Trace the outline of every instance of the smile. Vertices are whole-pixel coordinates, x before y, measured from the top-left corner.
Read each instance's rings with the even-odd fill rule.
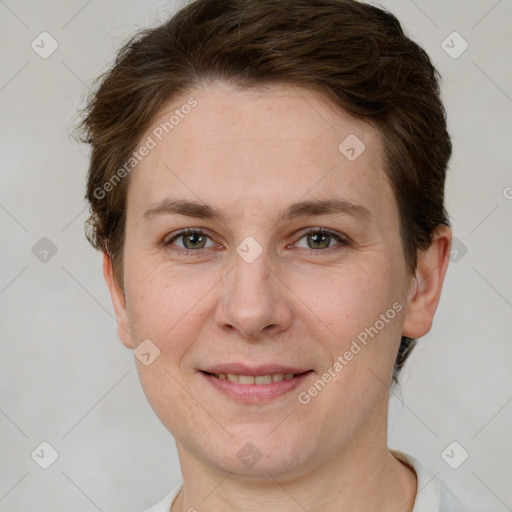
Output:
[[[289,394],[307,379],[314,374],[313,369],[305,372],[297,374],[291,373],[274,373],[252,376],[240,374],[227,373],[215,373],[203,371],[199,372],[213,390],[222,395],[242,404],[250,404],[263,403],[271,401]]]
[[[260,384],[270,384],[274,382],[279,382],[283,380],[289,380],[295,377],[297,374],[289,373],[275,373],[271,374],[254,376],[234,374],[232,373],[219,373],[217,374],[213,374],[216,378],[221,379],[226,379],[230,381],[245,385]]]

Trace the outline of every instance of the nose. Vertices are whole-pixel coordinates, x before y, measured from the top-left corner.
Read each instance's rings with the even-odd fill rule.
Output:
[[[276,271],[270,267],[264,251],[257,259],[249,263],[237,254],[234,255],[233,269],[223,278],[220,292],[221,296],[216,312],[216,322],[221,329],[226,330],[236,331],[244,338],[256,341],[269,336],[277,335],[291,326],[293,318],[292,309],[288,299],[290,292],[281,279],[276,276]]]

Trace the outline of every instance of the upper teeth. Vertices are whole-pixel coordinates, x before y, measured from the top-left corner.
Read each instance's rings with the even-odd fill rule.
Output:
[[[277,373],[258,376],[254,377],[254,376],[241,375],[228,373],[229,374],[221,373],[215,375],[216,377],[222,379],[226,379],[232,382],[243,384],[269,384],[273,382],[279,382],[279,381],[292,379],[295,375],[292,373]]]

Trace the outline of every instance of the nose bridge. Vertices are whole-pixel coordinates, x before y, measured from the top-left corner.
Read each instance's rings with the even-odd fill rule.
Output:
[[[224,281],[223,296],[217,312],[217,322],[222,327],[233,327],[246,337],[255,337],[267,335],[272,331],[276,331],[286,328],[291,316],[286,300],[270,268],[267,251],[262,248],[258,249],[253,241],[246,240],[238,246],[237,251],[233,254],[232,271],[228,273]]]

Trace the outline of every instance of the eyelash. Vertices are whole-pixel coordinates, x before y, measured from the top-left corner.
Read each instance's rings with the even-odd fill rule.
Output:
[[[325,228],[310,228],[303,233],[299,240],[312,233],[319,234],[326,234],[335,239],[339,243],[332,247],[329,247],[325,249],[305,249],[315,253],[326,252],[339,246],[339,248],[347,247],[351,245],[351,241],[347,238],[335,232]],[[205,235],[211,239],[207,233],[199,229],[189,228],[179,232],[169,239],[165,240],[162,244],[167,248],[169,248],[175,240],[186,235],[192,234]],[[175,249],[173,247],[172,251],[183,255],[198,256],[201,251],[201,249],[192,250],[179,248]]]

